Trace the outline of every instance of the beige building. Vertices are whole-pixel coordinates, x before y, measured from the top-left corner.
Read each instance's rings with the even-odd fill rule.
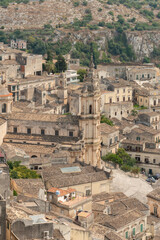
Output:
[[[119,131],[118,127],[112,126],[109,125],[105,123],[101,123],[101,136],[102,140],[101,145],[101,155],[103,156],[110,152],[114,153],[118,150],[119,144]]]
[[[116,118],[120,120],[123,118],[121,117],[126,117],[130,114],[132,109],[133,109],[132,96],[132,88],[130,84],[127,81],[120,79],[108,83],[107,91],[103,91],[101,97],[101,112],[105,114],[106,117],[111,118],[115,117]],[[103,80],[103,81],[105,85],[105,80]]]
[[[150,213],[155,216],[159,218],[160,218],[160,188],[157,188],[151,192],[147,195],[149,208],[150,209]]]
[[[0,134],[1,132],[0,137],[0,147],[2,145],[3,141],[4,138],[7,132],[7,121],[5,119],[1,118],[0,119]]]
[[[11,113],[12,109],[13,98],[12,97],[12,93],[9,93],[7,89],[1,86],[0,87],[0,114],[6,114]]]
[[[109,178],[111,174],[99,169],[97,172],[95,167],[93,167],[88,165],[86,166],[77,163],[71,164],[56,165],[56,169],[54,166],[50,167],[43,168],[42,170],[42,174],[44,181],[45,186],[47,190],[51,188],[52,187],[60,188],[64,190],[71,188],[75,189],[78,193],[80,193],[84,196],[91,196],[91,195],[103,192],[109,192],[109,188],[110,182]]]
[[[154,82],[151,80],[155,80],[155,82],[159,82],[158,81],[160,77],[160,73],[159,68],[156,67],[152,64],[148,64],[148,67],[147,65],[143,66],[134,66],[128,67],[126,71],[127,79],[127,80],[131,81],[138,80],[142,81],[147,80]]]
[[[149,108],[155,108],[159,106],[160,102],[160,90],[158,89],[147,89],[141,88],[138,90],[136,90],[135,95],[135,100],[139,106],[143,106]]]
[[[137,118],[136,121],[136,123],[142,124],[152,128],[158,130],[160,129],[160,116],[159,112],[147,112],[145,113],[140,113]]]
[[[50,202],[52,211],[54,211],[58,213],[63,214],[72,218],[75,218],[78,214],[78,212],[83,211],[90,213],[92,212],[92,197],[90,196],[84,196],[81,194],[77,193],[75,189],[69,188],[65,190],[64,190],[57,188],[51,187],[47,192],[47,200]]]

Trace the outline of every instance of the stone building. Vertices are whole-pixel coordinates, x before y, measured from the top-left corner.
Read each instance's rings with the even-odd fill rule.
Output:
[[[57,188],[51,187],[47,192],[47,198],[51,205],[52,212],[53,211],[63,214],[72,218],[74,218],[76,217],[78,212],[83,211],[85,211],[89,213],[92,213],[92,197],[90,196],[84,196],[81,194],[77,193],[75,189],[69,188],[65,190],[64,190]]]
[[[46,167],[42,169],[42,174],[44,181],[45,186],[47,190],[53,187],[57,188],[61,188],[62,190],[66,190],[69,188],[75,189],[77,192],[82,194],[82,196],[90,196],[94,194],[105,192],[109,192],[110,177],[110,173],[91,166],[75,163],[73,164],[66,164],[56,165],[56,169],[54,166],[50,167]]]
[[[151,192],[147,195],[149,208],[150,209],[150,213],[155,216],[159,218],[160,218],[160,188],[157,188]]]
[[[7,132],[7,121],[5,119],[1,118],[0,119],[0,134],[1,132],[0,137],[0,147],[2,145],[3,141],[4,138]]]
[[[138,80],[142,81],[147,80],[152,81],[152,79],[155,79],[156,83],[159,80],[160,76],[160,74],[159,69],[152,64],[148,64],[147,66],[147,64],[143,66],[132,66],[127,68],[126,72],[127,80],[131,81]]]
[[[103,91],[101,97],[101,112],[104,113],[107,118],[112,118],[114,117],[120,120],[123,118],[121,117],[126,117],[130,114],[132,109],[133,109],[132,96],[132,88],[130,84],[126,81],[121,79],[117,80],[115,80],[111,82],[111,78],[110,81],[104,79],[103,82],[103,84],[107,86],[107,91]]]
[[[20,49],[27,49],[27,41],[19,39],[13,40],[12,38],[11,42],[10,46],[11,44],[11,48]]]
[[[46,239],[52,239],[53,235],[53,222],[50,221],[46,219],[44,214],[40,214],[36,212],[25,207],[14,205],[16,206],[9,206],[7,209],[7,221],[6,236],[6,240],[14,239],[15,240],[20,240],[18,239],[24,240],[35,239],[39,240]]]
[[[15,49],[10,48],[4,45],[0,47],[0,65],[5,68],[7,69],[7,80],[18,78],[23,78],[30,75],[42,75],[42,55],[37,55],[29,54],[25,52]]]
[[[93,196],[93,210],[95,217],[94,222],[90,229],[92,231],[93,237],[96,237],[96,233],[99,233],[100,236],[95,239],[102,239],[101,237],[106,235],[106,239],[114,240],[119,238],[116,238],[117,234],[121,239],[140,239],[144,240],[146,239],[148,227],[147,222],[147,216],[149,215],[149,211],[147,206],[138,200],[134,198],[128,198],[122,193],[106,193],[100,194]],[[111,231],[113,234],[109,234]],[[112,238],[113,235],[115,238]]]
[[[7,116],[8,128],[6,137],[5,135],[4,143],[27,150],[27,155],[28,153],[31,159],[34,156],[38,157],[53,158],[54,154],[58,151],[64,152],[68,151],[70,155],[67,161],[71,163],[77,160],[101,168],[101,160],[100,156],[101,148],[100,123],[100,89],[98,80],[94,77],[93,70],[93,65],[91,65],[85,80],[84,85],[81,89],[80,107],[79,109],[80,113],[79,116],[65,115],[57,115],[50,113],[40,113],[27,111],[17,108],[16,114],[13,113]],[[55,80],[57,84],[62,86],[57,88],[57,96],[60,95],[61,97],[62,104],[66,103],[65,99],[66,95],[66,80],[61,76]],[[33,97],[33,91],[29,91],[29,95]]]
[[[12,104],[13,102],[12,93],[8,92],[9,91],[5,88],[1,86],[0,87],[0,114],[7,114],[12,112]]]
[[[2,196],[0,194],[0,240],[5,240],[6,238],[6,202]]]
[[[118,150],[119,146],[119,131],[118,127],[112,126],[109,125],[105,123],[101,123],[101,140],[102,138],[101,147],[101,152],[102,156],[103,156],[110,152],[114,153]]]
[[[155,109],[155,108],[159,107],[160,101],[160,90],[156,88],[152,88],[154,87],[150,88],[140,88],[135,90],[135,94],[133,95],[135,95],[134,99],[136,103],[140,106],[143,106],[147,108],[151,108]]]
[[[144,113],[138,114],[138,116],[136,120],[136,123],[145,125],[149,127],[151,127],[156,130],[159,130],[160,128],[160,116],[159,112],[148,112]]]
[[[160,134],[159,130],[155,130],[155,129],[142,125],[135,125],[138,126],[131,131],[131,132],[126,134],[126,140],[121,141],[120,146],[124,148],[128,153],[130,156],[136,159],[138,164],[142,171],[144,171],[148,174],[155,174],[160,172],[160,165],[159,156],[160,152],[159,145]]]

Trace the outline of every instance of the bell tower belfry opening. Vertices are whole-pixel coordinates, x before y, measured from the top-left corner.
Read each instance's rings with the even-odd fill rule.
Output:
[[[87,164],[89,164],[93,166],[101,168],[101,159],[100,155],[101,149],[100,122],[100,97],[101,97],[100,93],[99,78],[94,76],[94,69],[93,58],[92,56],[90,66],[86,76],[84,80],[84,85],[83,89],[81,93],[81,103],[80,126],[84,133],[84,140],[85,150],[84,157],[83,161]]]

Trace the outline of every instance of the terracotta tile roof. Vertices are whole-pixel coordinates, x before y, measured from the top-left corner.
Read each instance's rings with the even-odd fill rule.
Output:
[[[59,191],[60,195],[59,193],[58,196],[64,196],[68,194],[72,193],[76,191],[75,189],[69,188],[66,190],[61,189],[52,187],[53,188],[51,188],[47,191],[50,193],[56,193],[56,191]]]

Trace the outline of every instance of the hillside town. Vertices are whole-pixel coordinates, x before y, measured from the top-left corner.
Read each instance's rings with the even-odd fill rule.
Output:
[[[11,41],[10,45],[0,42],[0,240],[96,240],[160,240],[160,69],[153,63],[107,63],[94,65],[94,55],[91,55],[89,67],[81,66],[79,59],[72,59],[71,55],[67,54],[61,57],[60,61],[53,59],[53,64],[58,65],[59,71],[55,73],[46,71],[43,67],[46,62],[44,56],[27,52],[27,42],[19,39]],[[66,69],[61,69],[62,62],[65,62]]]

